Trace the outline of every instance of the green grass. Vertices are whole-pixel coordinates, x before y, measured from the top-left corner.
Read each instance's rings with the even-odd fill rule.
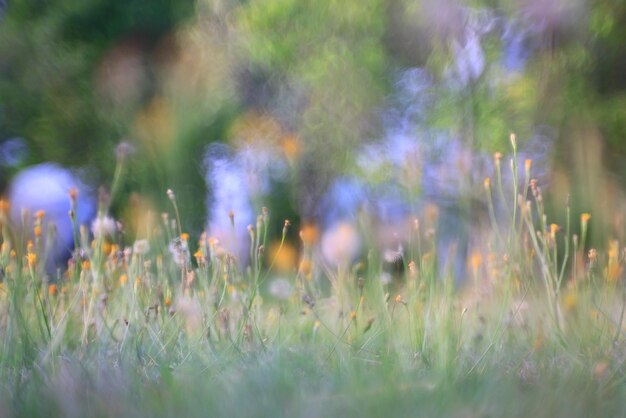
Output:
[[[123,252],[119,235],[101,236],[92,241],[84,229],[77,237],[77,251],[72,265],[56,283],[47,283],[44,271],[46,249],[40,236],[34,233],[30,247],[7,219],[6,204],[0,210],[2,229],[0,308],[0,416],[103,416],[298,416],[551,417],[626,416],[626,344],[624,324],[624,259],[619,247],[599,256],[583,254],[588,216],[583,216],[582,237],[574,238],[568,221],[559,234],[547,222],[537,193],[533,204],[510,205],[504,222],[491,213],[492,225],[468,261],[469,276],[465,285],[456,289],[449,273],[436,270],[435,236],[426,230],[429,216],[418,216],[405,253],[405,271],[388,284],[380,280],[382,269],[376,238],[363,243],[366,250],[358,262],[331,267],[318,256],[314,233],[309,231],[300,247],[300,268],[285,269],[282,258],[291,244],[285,240],[290,225],[286,222],[275,256],[264,257],[272,224],[264,211],[251,232],[250,264],[244,266],[214,240],[203,237],[196,247],[185,240],[178,227],[165,218],[149,226],[149,240]],[[292,292],[272,292],[269,286],[277,275],[287,279]],[[487,202],[491,206],[492,186],[486,182]],[[170,194],[175,219],[178,215],[174,193]],[[498,183],[497,197],[507,195]],[[362,236],[373,236],[362,224]],[[523,184],[532,183],[528,172]]]

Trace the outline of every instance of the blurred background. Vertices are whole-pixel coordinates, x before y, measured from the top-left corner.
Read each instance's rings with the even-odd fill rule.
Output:
[[[575,212],[589,212],[622,239],[626,149],[626,5],[622,0],[314,0],[89,0],[9,0],[0,8],[0,187],[3,193],[17,195],[25,186],[15,186],[17,175],[24,170],[51,161],[77,177],[94,200],[99,187],[110,188],[118,160],[125,161],[118,192],[113,198],[112,213],[135,232],[142,228],[135,214],[169,210],[165,189],[175,190],[184,230],[196,236],[208,225],[214,232],[227,225],[230,209],[241,227],[255,223],[261,206],[268,206],[277,226],[287,217],[297,224],[314,223],[328,227],[342,220],[356,219],[365,209],[380,223],[391,224],[424,209],[433,200],[452,219],[469,220],[474,195],[482,193],[483,176],[493,174],[493,152],[503,152],[503,170],[507,172],[510,153],[509,133],[516,132],[522,158],[533,158],[533,170],[551,201],[552,215],[561,223],[568,194]]]

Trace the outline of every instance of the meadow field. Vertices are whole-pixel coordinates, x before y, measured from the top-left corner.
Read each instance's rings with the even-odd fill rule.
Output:
[[[490,417],[626,417],[626,2],[622,0],[0,0],[0,418],[9,417]]]
[[[593,214],[575,213],[566,205],[567,220],[562,226],[551,223],[544,211],[542,191],[533,178],[531,160],[518,168],[514,137],[511,172],[525,174],[503,186],[499,155],[494,156],[495,176],[484,180],[483,195],[491,223],[467,255],[465,277],[455,278],[453,263],[438,264],[436,206],[408,218],[406,239],[398,249],[381,249],[371,223],[340,224],[330,236],[321,237],[316,225],[292,225],[288,220],[274,219],[265,207],[259,212],[256,225],[249,225],[249,254],[244,258],[215,238],[203,233],[197,243],[181,228],[175,191],[165,191],[171,210],[158,216],[146,216],[148,236],[124,247],[119,225],[108,216],[107,201],[101,199],[99,215],[90,227],[74,223],[75,249],[65,269],[53,277],[45,267],[54,228],[47,226],[45,211],[23,215],[29,227],[20,229],[9,220],[10,202],[3,200],[0,215],[2,226],[0,304],[0,416],[116,417],[121,416],[268,416],[571,417],[626,417],[626,368],[624,250],[619,242],[610,242],[604,252],[585,246]],[[68,193],[69,218],[75,221],[76,190]],[[298,227],[300,243],[290,243],[285,237]],[[272,251],[268,239],[273,230],[278,239]],[[235,226],[237,213],[229,213],[230,221]]]

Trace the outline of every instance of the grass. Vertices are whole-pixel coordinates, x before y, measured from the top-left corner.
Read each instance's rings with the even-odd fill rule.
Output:
[[[250,259],[245,264],[213,238],[203,235],[196,247],[181,230],[174,192],[169,191],[175,222],[167,215],[149,225],[150,236],[126,248],[116,231],[95,231],[95,236],[76,225],[76,250],[66,272],[52,282],[45,273],[47,251],[42,230],[46,215],[38,212],[31,230],[21,232],[9,221],[6,201],[0,208],[2,228],[0,310],[0,416],[356,416],[547,417],[626,416],[626,345],[624,325],[624,252],[614,243],[604,255],[595,250],[584,253],[589,214],[581,214],[581,237],[573,235],[569,207],[567,224],[561,227],[547,223],[541,191],[531,177],[531,162],[526,162],[524,179],[514,178],[512,188],[504,189],[499,170],[495,182],[485,181],[485,197],[492,225],[469,255],[466,285],[455,287],[452,273],[437,268],[436,233],[431,232],[433,213],[412,219],[405,252],[391,262],[395,269],[390,273],[375,239],[363,242],[364,254],[354,262],[342,249],[354,247],[357,229],[365,236],[373,236],[366,226],[346,226],[334,235],[335,265],[320,256],[316,229],[303,226],[297,267],[285,268],[289,222],[285,222],[275,253],[267,258],[268,231],[274,227],[266,210],[261,212],[256,227],[250,226]],[[106,225],[107,204],[100,209],[101,225]],[[379,279],[388,273],[392,281]]]

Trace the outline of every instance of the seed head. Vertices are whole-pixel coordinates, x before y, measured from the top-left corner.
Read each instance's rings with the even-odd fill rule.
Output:
[[[70,188],[68,193],[70,198],[71,202],[75,204],[77,200],[79,192],[77,188],[75,187],[71,187],[73,188]]]
[[[511,133],[510,136],[510,140],[512,147],[514,151],[517,149],[517,145],[516,136],[514,133]]]

